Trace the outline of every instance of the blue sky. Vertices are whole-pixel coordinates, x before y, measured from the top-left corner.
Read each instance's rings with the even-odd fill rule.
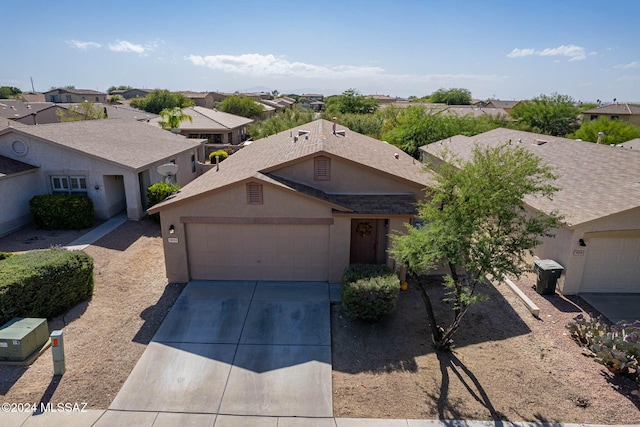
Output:
[[[640,102],[640,41],[637,30],[640,19],[640,0],[618,0],[614,2],[576,1],[445,1],[374,0],[362,1],[281,1],[277,0],[249,1],[104,1],[46,0],[14,1],[0,0],[5,38],[0,48],[0,84],[31,90],[30,76],[38,92],[65,85],[104,91],[113,85],[176,90],[216,91],[277,90],[283,93],[319,92],[329,96],[353,87],[363,94],[408,95],[425,96],[440,88],[462,87],[470,90],[474,98],[525,99],[555,92],[572,96],[575,100]]]

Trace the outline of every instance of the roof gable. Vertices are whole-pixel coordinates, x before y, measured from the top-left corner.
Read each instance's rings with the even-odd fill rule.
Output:
[[[333,133],[333,123],[325,120],[316,121],[255,141],[237,152],[221,163],[219,170],[211,170],[182,188],[178,194],[158,207],[196,197],[253,177],[260,176],[319,154],[339,157],[345,160],[373,169],[394,179],[405,181],[426,187],[435,182],[433,174],[425,170],[422,164],[392,145],[348,130]],[[337,127],[338,131],[345,128]]]
[[[180,125],[180,129],[187,131],[190,130],[209,130],[228,131],[245,126],[254,120],[243,117],[208,108],[197,106],[192,107],[187,107],[182,109],[183,113],[191,117],[193,121],[183,121]],[[159,122],[164,119],[160,117],[155,117],[148,122],[159,127]]]

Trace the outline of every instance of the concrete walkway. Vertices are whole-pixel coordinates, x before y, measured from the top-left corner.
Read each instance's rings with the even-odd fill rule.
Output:
[[[68,250],[83,250],[88,246],[113,231],[128,220],[126,215],[124,212],[111,218],[102,224],[65,246]]]

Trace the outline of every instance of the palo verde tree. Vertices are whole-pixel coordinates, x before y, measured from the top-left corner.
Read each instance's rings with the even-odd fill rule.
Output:
[[[579,129],[574,133],[567,137],[574,139],[580,139],[591,142],[597,142],[599,134],[602,131],[601,143],[606,145],[615,144],[619,144],[636,138],[640,138],[640,128],[628,122],[620,120],[611,120],[605,117],[602,117],[596,120],[584,121]]]
[[[399,262],[407,266],[408,271],[417,281],[425,302],[435,348],[439,350],[451,350],[453,338],[469,308],[486,297],[478,293],[478,288],[489,274],[494,280],[503,281],[507,275],[518,277],[526,270],[524,257],[546,237],[552,237],[551,230],[559,225],[561,219],[556,213],[546,214],[525,211],[524,196],[551,197],[558,189],[552,185],[555,176],[549,166],[542,164],[541,159],[522,148],[501,145],[496,147],[474,147],[471,161],[463,162],[445,154],[445,161],[437,170],[437,185],[429,191],[429,200],[419,205],[419,214],[425,225],[409,229],[407,234],[392,236],[391,254]],[[419,276],[444,262],[448,264],[450,272],[445,281],[455,318],[449,326],[443,327],[437,323],[430,300]]]
[[[579,127],[579,116],[581,110],[570,96],[554,93],[550,95],[541,95],[529,101],[524,101],[517,104],[511,112],[511,117],[515,119],[522,129],[555,136],[564,136],[573,132]]]
[[[92,102],[86,101],[85,102],[71,106],[65,110],[65,109],[60,108],[56,110],[56,114],[61,122],[70,122],[88,120],[103,119],[107,118],[106,107],[96,105]]]
[[[362,95],[354,89],[348,89],[340,95],[330,97],[326,99],[325,104],[326,111],[331,114],[373,114],[378,108],[378,102],[373,98]]]
[[[194,103],[182,93],[176,93],[165,90],[155,90],[143,98],[136,98],[131,100],[130,104],[132,107],[156,114],[159,114],[162,110],[177,107],[183,108],[194,105]]]
[[[472,98],[471,93],[468,89],[460,88],[453,88],[447,89],[441,88],[429,95],[430,102],[437,103],[443,103],[449,105],[470,105]]]
[[[167,130],[178,129],[181,123],[187,120],[192,123],[192,117],[184,112],[180,107],[174,107],[161,110],[159,115],[164,119],[158,122],[162,128]]]

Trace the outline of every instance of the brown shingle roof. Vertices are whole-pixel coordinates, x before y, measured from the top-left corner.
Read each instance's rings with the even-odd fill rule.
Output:
[[[43,139],[62,146],[68,149],[136,170],[190,149],[194,149],[200,145],[199,141],[186,138],[133,120],[115,119],[89,120],[75,122],[46,124],[16,128],[7,128],[0,130],[0,134],[14,132]]]
[[[10,175],[33,169],[37,169],[37,167],[26,163],[22,162],[0,155],[0,178]]]
[[[425,187],[434,184],[435,180],[432,173],[424,170],[423,164],[392,145],[346,129],[345,136],[332,134],[333,123],[325,120],[317,120],[310,123],[255,141],[231,156],[221,164],[219,171],[211,170],[185,186],[175,197],[154,207],[153,209],[194,197],[198,197],[233,184],[251,179],[270,180],[277,182],[265,174],[308,157],[321,153],[383,172],[398,180],[421,185]],[[345,128],[338,125],[337,130]]]
[[[226,131],[245,126],[254,120],[243,117],[203,107],[197,106],[187,107],[182,110],[184,114],[191,116],[192,121],[185,120],[180,125],[180,129],[187,131],[192,130]],[[159,127],[159,121],[163,120],[160,116],[150,120],[149,123]]]
[[[640,115],[640,106],[624,103],[620,103],[616,104],[612,104],[588,110],[582,112],[585,114],[598,114],[621,115]]]
[[[521,147],[542,158],[544,162],[552,166],[558,178],[554,184],[561,190],[551,199],[527,197],[525,201],[528,205],[542,212],[557,210],[565,216],[565,220],[570,226],[584,223],[632,209],[640,207],[640,151],[628,150],[587,142],[500,128],[471,137],[458,136],[421,147],[421,151],[440,158],[444,149],[448,150],[463,160],[471,159],[474,144],[485,146],[494,146],[510,142],[515,147]],[[547,141],[539,146],[534,144],[535,140]]]

